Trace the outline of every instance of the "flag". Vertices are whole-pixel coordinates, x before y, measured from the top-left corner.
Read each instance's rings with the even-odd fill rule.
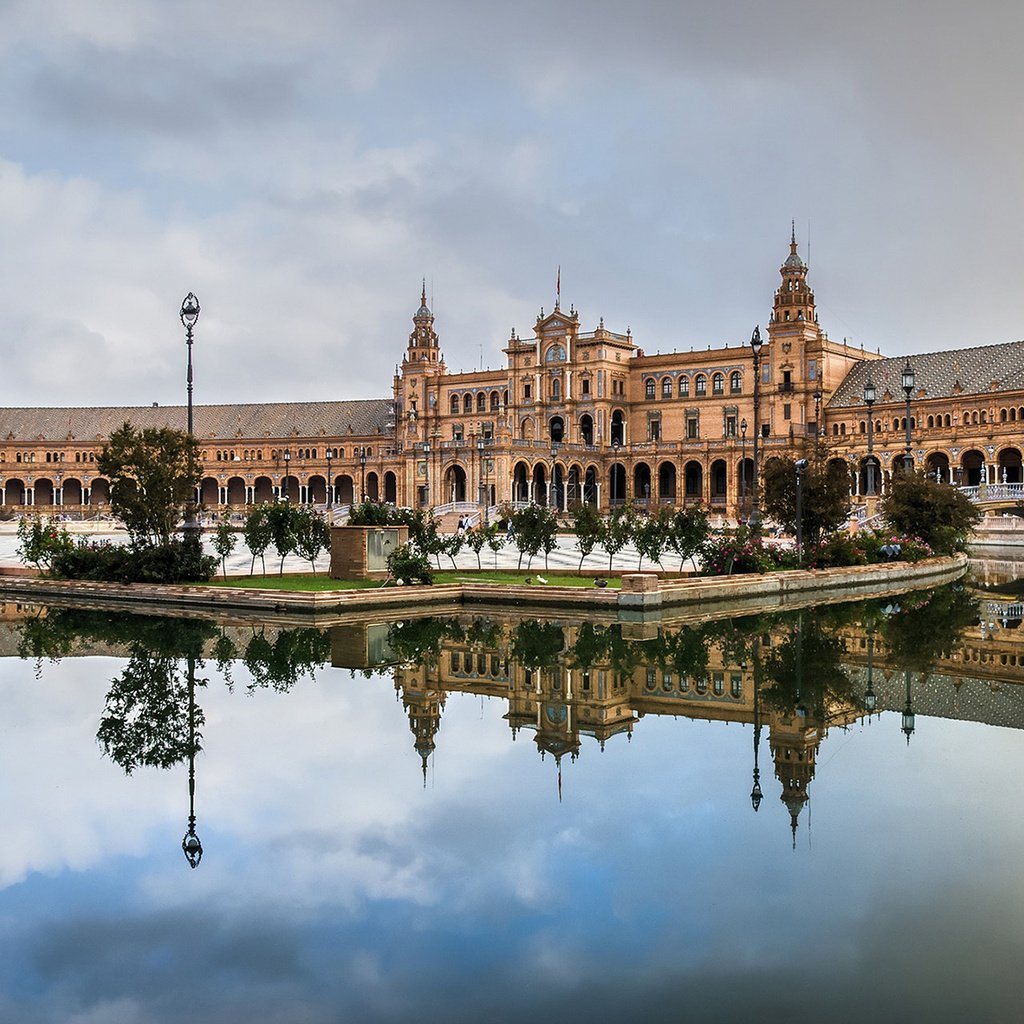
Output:
[[[556,286],[556,307],[560,307],[560,264],[557,271]]]

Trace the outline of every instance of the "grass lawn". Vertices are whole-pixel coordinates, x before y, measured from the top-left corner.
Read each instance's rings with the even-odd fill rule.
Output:
[[[238,588],[255,588],[294,591],[323,591],[374,588],[382,585],[377,581],[336,580],[324,574],[285,574],[284,576],[274,575],[247,575],[212,581],[211,586]],[[567,586],[593,588],[593,575],[573,576],[521,571],[490,571],[474,572],[462,570],[435,572],[435,584],[469,583],[522,584],[527,578],[536,579],[538,575],[544,578],[549,586]],[[607,585],[611,588],[616,588],[620,585],[618,579],[610,578]]]

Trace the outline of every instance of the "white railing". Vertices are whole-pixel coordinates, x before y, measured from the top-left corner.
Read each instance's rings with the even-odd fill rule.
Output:
[[[957,489],[974,502],[1010,500],[1024,500],[1024,483],[1010,483],[984,484],[969,486],[961,486]]]

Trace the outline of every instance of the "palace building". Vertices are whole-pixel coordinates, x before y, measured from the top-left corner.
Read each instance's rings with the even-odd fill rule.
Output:
[[[408,505],[493,507],[505,501],[538,501],[564,510],[581,501],[606,509],[630,499],[646,507],[699,502],[724,517],[739,518],[751,504],[755,433],[761,460],[800,453],[808,438],[823,436],[850,475],[851,496],[880,491],[906,455],[909,421],[910,455],[917,467],[954,484],[1020,484],[1024,422],[1024,341],[888,359],[830,338],[820,325],[806,265],[792,236],[759,352],[748,343],[648,356],[629,332],[611,331],[602,320],[587,330],[577,309],[540,311],[529,338],[513,332],[504,345],[504,368],[459,374],[448,372],[424,289],[390,397],[363,401],[197,406],[193,413],[204,473],[198,498],[208,509],[237,508],[286,496],[291,501],[344,506],[365,498]],[[120,425],[186,427],[185,407],[0,408],[0,502],[10,511],[26,506],[87,512],[105,507],[110,491],[94,464],[109,434]]]

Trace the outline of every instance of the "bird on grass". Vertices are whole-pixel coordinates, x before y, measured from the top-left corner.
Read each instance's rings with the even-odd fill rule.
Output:
[[[600,577],[594,577],[594,583],[595,587],[602,588],[607,587],[608,581],[606,578]]]

